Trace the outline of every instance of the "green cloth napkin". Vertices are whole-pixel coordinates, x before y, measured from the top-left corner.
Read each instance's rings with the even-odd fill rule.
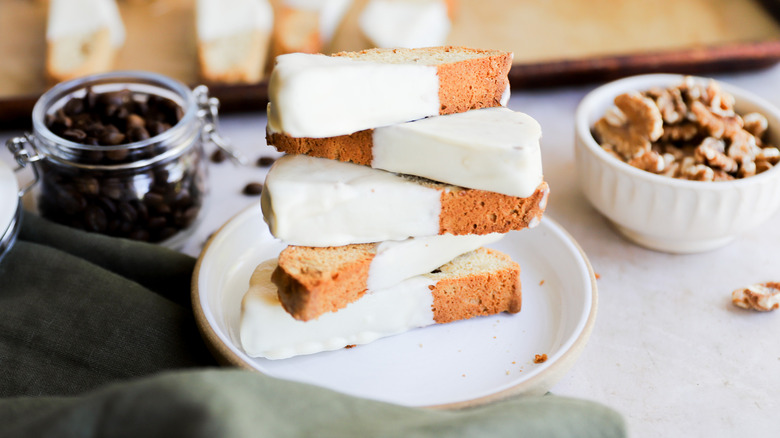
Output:
[[[621,415],[597,403],[557,396],[519,397],[470,409],[445,411],[411,408],[347,396],[327,389],[272,378],[250,371],[216,367],[199,336],[190,307],[189,286],[195,259],[161,247],[91,234],[53,224],[25,212],[18,241],[0,263],[0,437],[369,437],[495,436],[500,437],[625,437],[625,426]]]

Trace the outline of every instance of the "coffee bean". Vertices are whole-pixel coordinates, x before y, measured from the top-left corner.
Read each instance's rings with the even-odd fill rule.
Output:
[[[66,214],[71,215],[75,214],[83,210],[87,205],[85,198],[76,190],[70,188],[66,188],[57,192],[56,205]]]
[[[117,200],[121,199],[124,192],[122,184],[118,180],[114,179],[105,179],[102,183],[100,189],[100,193],[107,197],[111,199]]]
[[[131,142],[136,142],[146,140],[151,137],[148,131],[143,127],[133,127],[128,129],[128,137]]]
[[[149,206],[155,206],[163,204],[165,201],[164,197],[161,194],[153,192],[148,192],[144,197],[145,204]]]
[[[227,158],[227,153],[223,150],[219,148],[218,148],[210,155],[210,160],[215,163],[220,163],[224,162]]]
[[[272,165],[276,160],[275,158],[262,156],[258,159],[256,164],[260,167],[268,167]]]
[[[99,141],[101,145],[109,145],[111,146],[118,145],[124,142],[126,135],[118,132],[113,132],[109,131],[104,133],[100,138],[99,136]]]
[[[192,198],[190,195],[189,190],[181,189],[173,198],[173,202],[175,206],[180,207],[186,207],[192,204]]]
[[[83,112],[85,108],[84,101],[79,98],[72,98],[67,101],[63,107],[64,111],[69,114],[79,114]]]
[[[93,177],[87,176],[79,179],[75,181],[74,185],[79,192],[89,195],[97,195],[100,190],[100,186],[98,180]]]
[[[115,161],[124,161],[128,156],[130,152],[126,149],[117,149],[113,150],[109,150],[105,151],[105,156],[108,160]]]
[[[149,229],[158,229],[164,227],[167,222],[166,218],[162,216],[153,216],[151,217],[150,217],[147,224]]]
[[[117,119],[122,120],[126,120],[127,118],[131,113],[127,106],[120,106],[113,112],[112,116]]]
[[[106,197],[96,197],[95,202],[100,207],[108,214],[114,216],[117,214],[118,210],[116,203],[110,199]]]
[[[168,183],[170,177],[170,173],[165,169],[159,169],[153,173],[154,182],[164,187],[166,187]]]
[[[263,184],[258,182],[249,182],[244,188],[242,192],[246,195],[253,196],[260,195],[262,192],[263,188]]]
[[[102,232],[106,229],[108,220],[106,215],[104,211],[100,208],[96,206],[90,204],[85,210],[84,216],[85,222],[88,230],[96,232]]]
[[[160,214],[161,215],[166,215],[171,213],[171,207],[167,204],[157,204],[152,206],[152,208],[155,212]]]
[[[134,223],[138,218],[138,213],[136,209],[130,204],[126,202],[121,202],[117,208],[119,216],[121,219],[128,223]]]
[[[145,221],[149,218],[148,209],[144,203],[137,200],[131,201],[131,205],[135,210],[140,221]]]

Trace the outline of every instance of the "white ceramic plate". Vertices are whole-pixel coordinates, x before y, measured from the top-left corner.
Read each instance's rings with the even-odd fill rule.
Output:
[[[241,299],[246,291],[251,273],[260,262],[278,255],[285,245],[272,237],[264,224],[259,203],[235,216],[214,235],[200,256],[193,278],[193,306],[199,327],[212,352],[223,363],[256,370],[274,377],[314,384],[357,396],[411,406],[460,407],[479,404],[516,394],[542,394],[549,390],[575,362],[586,342],[595,320],[597,296],[594,274],[586,257],[572,237],[548,217],[535,229],[509,233],[504,239],[490,246],[508,254],[520,264],[523,287],[523,305],[521,313],[490,316],[418,329],[352,348],[275,361],[247,356],[240,346],[238,331]],[[538,354],[547,354],[547,361],[536,365],[533,358]]]
[[[18,184],[14,174],[10,167],[4,162],[0,160],[0,238],[9,226],[17,213],[18,201]]]

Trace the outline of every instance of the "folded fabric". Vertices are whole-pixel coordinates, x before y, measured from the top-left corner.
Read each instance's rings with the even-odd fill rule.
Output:
[[[346,437],[523,436],[546,437],[625,437],[625,426],[621,415],[601,404],[556,396],[518,397],[478,407],[455,411],[412,408],[356,398],[323,388],[276,379],[255,372],[212,367],[216,365],[199,336],[190,307],[189,288],[194,259],[158,246],[84,233],[48,222],[25,212],[18,241],[0,262],[0,423],[0,437],[227,437]]]
[[[555,396],[519,398],[459,411],[435,410],[405,407],[356,398],[305,384],[283,381],[247,371],[236,370],[208,371],[166,373],[149,378],[109,386],[81,397],[45,399],[27,398],[0,401],[0,422],[5,428],[5,437],[55,436],[60,438],[77,437],[237,437],[490,437],[592,437],[607,438],[625,436],[622,420],[615,412],[591,402]]]
[[[194,263],[193,258],[162,247],[86,233],[48,222],[25,211],[17,242],[0,263],[0,361],[3,371],[0,375],[0,397],[23,395],[65,395],[76,394],[116,380],[146,375],[166,369],[216,365],[199,336],[190,305],[190,280]]]

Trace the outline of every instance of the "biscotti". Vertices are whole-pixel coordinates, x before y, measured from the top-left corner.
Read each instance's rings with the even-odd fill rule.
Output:
[[[349,135],[323,138],[297,138],[281,133],[267,132],[267,142],[281,152],[301,154],[359,164],[398,173],[414,175],[445,183],[520,197],[529,197],[543,180],[540,145],[541,127],[531,116],[502,107],[497,107],[439,116],[357,132]]]
[[[358,25],[361,31],[374,47],[403,47],[408,48],[441,46],[445,44],[452,27],[452,19],[455,14],[455,0],[370,0],[361,12],[358,21]]]
[[[450,8],[455,0],[370,0],[361,12],[358,22],[360,30],[375,47],[397,47],[410,48],[440,46],[445,44],[452,26],[451,17],[454,13]]]
[[[278,265],[271,278],[278,288],[279,299],[287,312],[297,319],[305,321],[314,319],[327,312],[335,312],[369,292],[388,288],[414,276],[430,272],[453,259],[459,255],[500,240],[504,235],[495,233],[486,235],[470,235],[460,236],[446,235],[415,238],[402,241],[391,241],[330,247],[311,247],[289,246],[280,253]]]
[[[275,59],[279,55],[291,53],[307,53],[311,54],[322,53],[323,43],[319,30],[319,11],[289,7],[281,4],[277,9],[273,30],[271,52],[271,58]]]
[[[367,294],[335,313],[328,313],[313,321],[297,321],[284,310],[277,298],[276,286],[269,279],[276,266],[276,259],[259,265],[252,276],[248,291],[242,301],[239,334],[242,347],[249,356],[277,359],[343,348],[349,345],[365,344],[380,338],[405,332],[414,328],[506,312],[515,313],[521,310],[520,266],[503,253],[483,248],[459,256],[433,273],[413,277],[391,288]]]
[[[501,106],[507,102],[509,95],[508,73],[512,62],[512,53],[493,50],[481,50],[456,47],[434,47],[418,49],[373,49],[357,52],[341,52],[332,56],[296,53],[278,56],[269,81],[268,123],[272,132],[281,132],[293,137],[331,137],[431,116],[463,112],[474,109]]]
[[[273,11],[268,0],[196,0],[196,22],[199,69],[202,79],[208,82],[216,82],[233,84],[244,83],[258,83],[263,77],[268,51],[273,19]]]
[[[49,5],[46,32],[47,47],[45,68],[48,78],[55,83],[90,74],[105,72],[112,68],[118,51],[125,42],[125,30],[115,0],[50,0]]]
[[[277,2],[276,17],[273,30],[271,58],[290,53],[325,53],[333,37],[345,14],[352,3],[352,0],[281,0]]]
[[[404,176],[360,165],[302,155],[286,155],[276,161],[267,174],[261,200],[264,219],[273,235],[289,244],[305,246],[331,246],[405,239],[410,237],[429,236],[448,233],[456,235],[500,233],[532,227],[538,224],[546,207],[549,189],[543,181],[531,196],[522,198],[438,183],[416,177]]]

